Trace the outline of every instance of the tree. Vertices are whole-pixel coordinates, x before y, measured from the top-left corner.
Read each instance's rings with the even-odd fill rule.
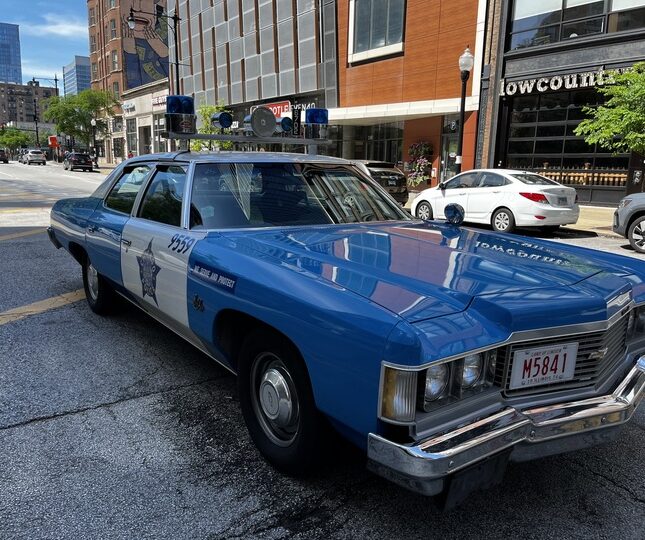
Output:
[[[55,123],[59,133],[64,133],[84,143],[89,147],[92,141],[93,127],[91,123],[92,119],[96,119],[96,133],[107,133],[107,125],[106,116],[113,116],[113,108],[119,104],[109,92],[87,89],[76,95],[63,97],[55,96],[48,100],[47,108],[44,114],[44,118]]]
[[[582,110],[591,116],[582,122],[575,128],[575,134],[584,137],[587,144],[595,144],[617,153],[623,153],[636,152],[645,155],[645,63],[636,63],[633,68],[622,73],[610,72],[609,77],[609,85],[597,87],[598,92],[607,98],[605,103],[596,107],[586,107]]]
[[[226,111],[224,104],[212,105],[203,104],[197,108],[198,123],[199,121],[198,133],[205,134],[219,134],[222,130],[211,125],[211,117],[214,113]],[[233,148],[233,143],[229,141],[213,141],[193,140],[191,144],[191,150],[195,151],[212,150],[215,144],[216,147],[223,150],[229,150]]]
[[[23,147],[30,146],[34,138],[30,133],[14,128],[5,128],[0,134],[0,147],[9,149],[13,152],[17,149]]]

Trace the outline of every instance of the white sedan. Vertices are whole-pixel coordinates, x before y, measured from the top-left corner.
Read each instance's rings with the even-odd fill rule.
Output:
[[[579,216],[576,191],[557,182],[532,172],[496,169],[492,170],[481,169],[468,171],[458,175],[436,187],[427,189],[420,193],[412,203],[411,210],[413,215],[425,220],[445,218],[444,207],[455,202],[464,208],[466,221],[475,223],[490,224],[495,231],[510,232],[516,227],[533,227],[556,228],[561,225],[575,224]]]

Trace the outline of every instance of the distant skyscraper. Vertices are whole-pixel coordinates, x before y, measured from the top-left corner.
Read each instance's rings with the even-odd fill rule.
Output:
[[[17,84],[22,84],[21,54],[20,49],[19,26],[15,24],[4,23],[0,23],[0,82],[11,82]]]
[[[75,56],[73,62],[63,68],[64,96],[75,95],[82,91],[90,88],[91,84],[90,62],[90,58],[86,56]]]

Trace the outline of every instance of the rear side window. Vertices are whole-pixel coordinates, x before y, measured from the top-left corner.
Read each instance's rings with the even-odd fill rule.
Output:
[[[517,173],[511,175],[525,184],[534,185],[560,185],[555,181],[537,174],[527,173]]]
[[[175,165],[169,166],[158,166],[155,175],[151,181],[142,201],[139,213],[140,218],[179,227],[181,223],[181,215],[186,177],[186,168]]]
[[[123,213],[130,214],[137,196],[143,185],[145,179],[150,169],[150,165],[137,165],[139,166],[124,168],[124,173],[114,186],[106,199],[105,204],[107,207]]]

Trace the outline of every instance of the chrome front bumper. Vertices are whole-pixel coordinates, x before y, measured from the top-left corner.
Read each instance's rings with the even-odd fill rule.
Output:
[[[612,394],[578,401],[522,410],[507,408],[493,415],[451,431],[411,445],[397,444],[371,432],[368,437],[369,469],[409,489],[428,495],[435,495],[443,490],[445,480],[452,474],[505,450],[511,449],[510,461],[523,461],[591,446],[614,438],[618,427],[630,420],[645,393],[645,356],[641,356],[629,373]]]

